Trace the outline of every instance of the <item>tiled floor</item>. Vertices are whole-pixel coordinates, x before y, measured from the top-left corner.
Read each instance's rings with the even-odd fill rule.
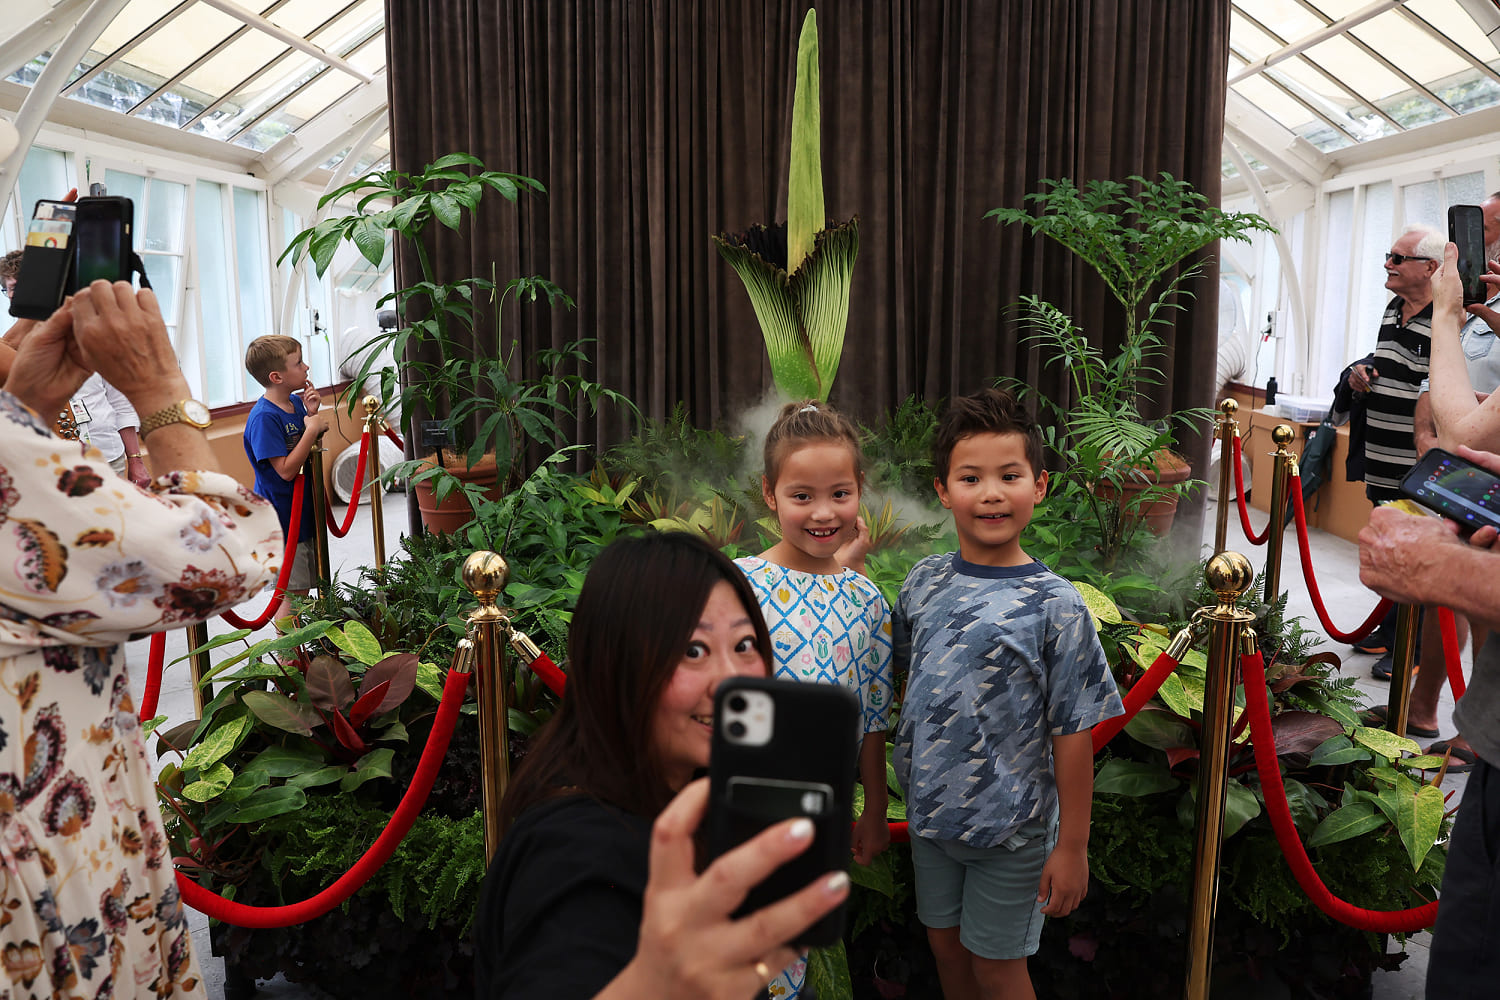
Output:
[[[1377,601],[1359,584],[1357,547],[1334,536],[1314,530],[1311,545],[1317,582],[1336,627],[1350,630],[1362,621]],[[1398,973],[1376,973],[1374,1000],[1419,1000],[1423,997],[1428,935],[1417,935],[1407,943],[1408,959]],[[332,540],[331,549],[335,572],[351,573],[361,566],[374,564],[368,512],[363,510],[348,538]],[[1303,617],[1315,628],[1317,622],[1297,556],[1295,542],[1289,534],[1282,575],[1282,588],[1289,593],[1289,612]],[[174,720],[193,717],[185,663],[169,668],[162,689],[161,710]],[[1337,643],[1324,646],[1344,657],[1344,669],[1359,678],[1358,685],[1374,704],[1386,701],[1387,687],[1368,676],[1374,657],[1360,655]],[[223,963],[210,955],[206,918],[193,912],[193,927],[210,995],[217,1000],[223,996]],[[387,494],[384,504],[387,554],[399,551],[398,538],[406,529],[405,495]],[[260,996],[277,1000],[319,1000],[321,991],[280,981],[261,984]],[[1258,569],[1264,564],[1265,548],[1249,546],[1241,532],[1237,516],[1231,510],[1228,548],[1244,553]],[[148,652],[144,639],[126,648],[137,695],[144,684]],[[167,663],[185,652],[184,634],[180,631],[169,634]],[[1443,737],[1452,735],[1451,700],[1445,689],[1440,716]],[[1216,510],[1211,504],[1205,519],[1205,537],[1211,544]],[[266,606],[263,597],[238,610],[245,616],[257,614]],[[1444,784],[1461,794],[1464,776],[1452,774]],[[1267,515],[1253,509],[1250,516],[1257,531],[1263,527]],[[229,628],[221,622],[210,630],[216,634]]]

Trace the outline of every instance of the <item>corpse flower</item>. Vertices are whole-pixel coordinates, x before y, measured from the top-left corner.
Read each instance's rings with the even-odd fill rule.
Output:
[[[744,282],[766,342],[773,378],[780,392],[789,399],[827,399],[839,365],[848,317],[850,281],[858,249],[858,216],[832,228],[826,226],[821,167],[818,50],[815,10],[808,10],[800,36],[792,120],[787,223],[756,227],[739,234],[720,233],[713,238],[722,256],[733,266]]]

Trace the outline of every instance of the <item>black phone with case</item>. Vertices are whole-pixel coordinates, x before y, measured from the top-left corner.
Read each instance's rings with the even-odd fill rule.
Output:
[[[1484,224],[1482,209],[1474,205],[1456,205],[1448,208],[1449,240],[1456,245],[1458,253],[1458,271],[1462,284],[1465,305],[1483,303],[1488,297],[1486,286],[1481,277],[1486,271]]]
[[[1426,451],[1400,483],[1400,492],[1426,507],[1458,523],[1466,534],[1486,525],[1500,528],[1500,476],[1443,449],[1434,447]]]
[[[811,845],[752,889],[735,916],[747,915],[849,866],[854,783],[858,755],[860,707],[854,695],[840,686],[753,678],[732,678],[721,684],[716,693],[710,765],[710,802],[707,829],[710,856],[718,857],[789,817],[807,817],[815,830]],[[840,906],[787,943],[797,947],[829,945],[842,938],[845,906]]]
[[[24,248],[17,283],[10,301],[10,314],[20,318],[45,320],[57,310],[68,295],[100,278],[110,281],[130,281],[134,270],[133,223],[133,202],[125,197],[87,197],[74,202],[45,200],[37,201]]]

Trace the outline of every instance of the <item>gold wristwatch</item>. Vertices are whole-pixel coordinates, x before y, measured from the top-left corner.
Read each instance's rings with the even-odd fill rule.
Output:
[[[185,423],[200,429],[209,428],[211,421],[210,411],[206,405],[196,399],[184,399],[164,409],[155,412],[143,418],[138,430],[141,439],[158,429],[176,423]]]

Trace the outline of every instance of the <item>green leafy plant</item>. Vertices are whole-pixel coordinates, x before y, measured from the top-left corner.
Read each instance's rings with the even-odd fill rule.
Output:
[[[1095,272],[1123,310],[1126,330],[1117,350],[1107,356],[1057,307],[1032,294],[1020,300],[1026,341],[1067,372],[1070,392],[1063,398],[1052,398],[1017,378],[1000,379],[1025,398],[1036,400],[1051,420],[1047,444],[1062,459],[1054,479],[1079,481],[1084,489],[1072,495],[1091,513],[1104,568],[1112,568],[1139,525],[1138,512],[1158,499],[1172,501],[1198,484],[1185,480],[1168,485],[1153,485],[1167,464],[1185,464],[1170,451],[1180,430],[1210,420],[1213,410],[1181,407],[1159,422],[1147,422],[1140,405],[1164,379],[1155,361],[1165,352],[1158,328],[1168,323],[1169,310],[1180,309],[1187,282],[1204,271],[1205,261],[1185,266],[1187,259],[1221,238],[1245,241],[1255,231],[1273,231],[1269,223],[1253,213],[1227,213],[1212,205],[1188,183],[1163,172],[1157,181],[1134,175],[1125,181],[1091,181],[1081,189],[1068,179],[1041,181],[1041,191],[1026,196],[1027,208],[996,208],[985,215],[1001,224],[1019,224],[1062,245]]]
[[[502,334],[500,321],[507,301],[573,308],[573,300],[551,281],[540,276],[513,277],[504,283],[476,276],[440,282],[427,243],[432,222],[457,232],[491,189],[514,204],[522,192],[545,193],[541,183],[526,176],[484,169],[478,157],[452,152],[415,173],[392,170],[372,172],[321,197],[318,210],[347,197],[358,196],[355,211],[325,219],[296,235],[280,259],[295,263],[308,256],[321,277],[341,243],[351,242],[367,260],[378,266],[385,257],[391,233],[415,248],[421,279],[380,299],[394,301],[401,324],[374,337],[355,356],[363,358],[357,382],[378,370],[384,403],[400,405],[403,434],[418,441],[416,421],[421,413],[436,417],[447,444],[428,459],[394,465],[385,475],[433,483],[439,501],[461,485],[446,467],[477,467],[492,454],[496,479],[503,489],[513,488],[525,475],[524,452],[533,443],[552,449],[562,444],[563,433],[557,421],[583,403],[591,410],[606,401],[635,411],[629,399],[577,372],[588,360],[581,340],[519,358],[517,341]],[[494,314],[493,333],[477,324],[483,309]],[[388,349],[400,367],[383,363]]]
[[[731,264],[744,282],[766,342],[773,378],[780,392],[789,399],[827,399],[840,362],[847,323],[852,269],[858,253],[858,218],[827,229],[821,169],[820,80],[815,10],[810,9],[804,20],[798,45],[788,185],[788,223],[774,227],[756,226],[740,234],[721,233],[713,237],[721,255]]]

